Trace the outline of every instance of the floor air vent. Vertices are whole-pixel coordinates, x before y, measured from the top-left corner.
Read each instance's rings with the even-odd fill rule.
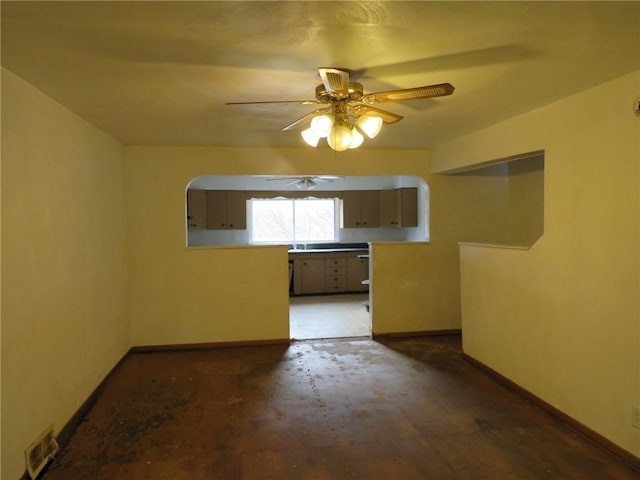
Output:
[[[25,451],[27,470],[31,478],[35,479],[51,459],[56,455],[59,450],[59,446],[53,434],[53,426],[49,426],[31,445],[29,445]]]

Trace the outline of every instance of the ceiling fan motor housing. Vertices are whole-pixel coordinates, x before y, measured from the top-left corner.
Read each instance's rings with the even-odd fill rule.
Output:
[[[357,82],[350,82],[349,87],[347,91],[328,91],[324,84],[318,85],[315,90],[315,95],[317,100],[323,103],[330,103],[343,100],[352,101],[357,101],[361,99],[363,95],[363,85]]]

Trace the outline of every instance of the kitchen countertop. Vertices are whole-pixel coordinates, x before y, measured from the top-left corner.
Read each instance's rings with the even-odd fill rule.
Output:
[[[329,253],[345,252],[366,251],[369,249],[365,248],[321,248],[319,249],[289,249],[288,253],[292,254],[313,253]]]

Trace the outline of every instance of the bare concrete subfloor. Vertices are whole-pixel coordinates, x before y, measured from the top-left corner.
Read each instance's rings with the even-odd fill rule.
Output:
[[[384,344],[367,339],[296,342],[289,346],[270,346],[191,351],[130,354],[111,376],[93,408],[79,426],[69,445],[44,476],[45,480],[238,479],[568,479],[639,479],[639,475],[501,385],[461,358],[459,336],[385,340]]]

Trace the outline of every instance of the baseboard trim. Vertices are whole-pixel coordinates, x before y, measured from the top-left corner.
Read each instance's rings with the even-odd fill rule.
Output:
[[[633,471],[640,473],[640,458],[612,442],[600,434],[560,410],[501,374],[482,362],[463,352],[462,357],[468,362],[482,370],[499,383],[548,413],[574,431],[590,443],[608,453],[621,463],[625,465]]]
[[[461,329],[445,329],[441,330],[408,331],[402,332],[397,332],[375,333],[371,334],[373,339],[398,338],[412,337],[431,336],[459,335],[461,335],[462,331]]]
[[[170,351],[201,350],[228,348],[234,348],[260,346],[283,345],[289,345],[292,339],[286,338],[277,338],[275,339],[240,341],[214,342],[177,344],[155,345],[133,346],[130,351],[132,353],[144,353]]]

